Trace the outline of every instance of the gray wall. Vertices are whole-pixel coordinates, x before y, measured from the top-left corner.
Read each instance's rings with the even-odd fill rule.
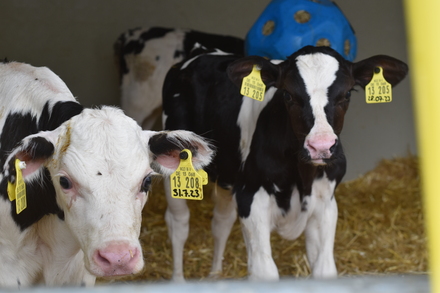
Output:
[[[48,66],[63,79],[80,102],[86,106],[105,104],[119,105],[119,95],[117,71],[113,57],[113,43],[122,32],[138,26],[158,26],[191,28],[208,32],[233,35],[244,38],[248,30],[269,2],[269,0],[129,0],[125,1],[105,0],[0,0],[0,58],[4,58],[29,63],[35,66]],[[366,105],[362,89],[353,95],[349,111],[346,117],[342,139],[348,159],[348,172],[345,179],[352,179],[372,169],[380,159],[406,155],[409,151],[415,154],[416,150],[409,77],[394,89],[392,104]],[[400,0],[371,0],[367,1],[335,0],[350,21],[356,32],[358,39],[358,60],[377,54],[387,54],[407,62],[407,49],[402,4]]]

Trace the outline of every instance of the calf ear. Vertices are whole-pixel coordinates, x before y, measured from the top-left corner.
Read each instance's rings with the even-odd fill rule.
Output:
[[[189,131],[181,130],[174,131],[163,131],[159,132],[147,131],[143,133],[149,137],[148,145],[152,158],[151,167],[157,172],[163,174],[168,175],[176,170],[180,162],[179,154],[184,149],[189,149],[192,153],[192,162],[195,169],[199,169],[207,165],[211,162],[214,152],[213,147],[203,138]]]
[[[357,84],[364,88],[371,80],[373,76],[376,67],[383,67],[383,72],[384,78],[393,86],[397,85],[406,75],[408,71],[408,67],[406,63],[392,57],[384,55],[378,55],[363,60],[353,64],[353,74]]]
[[[9,181],[14,182],[15,172],[15,160],[18,159],[26,163],[26,168],[22,170],[23,178],[25,178],[39,170],[49,158],[53,155],[55,148],[54,140],[58,130],[52,131],[42,132],[28,136],[21,140],[17,147],[12,150],[5,163],[4,168],[5,176],[9,178]]]
[[[241,88],[243,78],[249,75],[252,70],[254,65],[257,65],[261,71],[261,77],[266,86],[273,86],[278,78],[278,70],[276,65],[272,64],[269,60],[262,57],[256,56],[249,56],[237,60],[229,64],[227,69],[227,73],[230,80],[240,88]]]

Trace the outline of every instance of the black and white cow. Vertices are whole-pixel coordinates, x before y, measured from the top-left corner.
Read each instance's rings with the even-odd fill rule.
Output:
[[[171,66],[187,57],[196,44],[209,48],[218,48],[224,51],[242,55],[244,51],[244,40],[235,37],[212,34],[191,30],[178,28],[174,29],[159,27],[149,27],[132,29],[120,35],[114,46],[116,56],[118,63],[120,75],[121,107],[127,115],[133,118],[145,129],[152,129],[156,120],[160,117],[162,101],[162,89],[165,76]]]
[[[210,179],[220,187],[214,189],[216,202],[212,224],[215,244],[212,275],[222,271],[222,257],[228,235],[238,212],[247,249],[249,278],[255,280],[275,280],[280,277],[271,255],[270,234],[274,229],[285,239],[295,239],[304,232],[306,237],[306,249],[313,277],[335,277],[337,273],[333,253],[334,240],[337,218],[337,206],[333,191],[346,173],[346,162],[340,138],[344,117],[349,105],[351,92],[354,86],[365,87],[370,80],[377,65],[383,68],[385,78],[393,85],[397,84],[407,75],[407,64],[385,55],[375,56],[352,64],[330,48],[309,46],[301,49],[283,61],[271,61],[255,56],[240,58],[236,56],[213,53],[202,54],[173,66],[165,80],[163,93],[164,129],[186,129],[202,135],[214,143],[217,149],[216,156],[207,168]],[[183,247],[187,237],[189,212],[185,200],[173,199],[167,193],[168,205],[166,217],[173,246],[174,268],[173,279],[183,280],[182,257]],[[249,75],[254,65],[260,68],[262,79],[267,86],[263,103],[240,95],[239,89],[245,76]]]
[[[187,131],[155,132],[142,130],[134,120],[115,107],[103,107],[99,109],[84,109],[75,99],[63,81],[46,67],[34,67],[21,62],[0,63],[0,239],[0,287],[19,287],[39,283],[50,285],[94,285],[96,275],[110,277],[137,273],[143,268],[144,262],[139,241],[142,208],[146,202],[152,175],[162,173],[169,174],[175,170],[179,161],[178,154],[184,148],[197,149],[195,163],[199,168],[210,162],[212,151],[202,138]],[[15,159],[22,161],[22,172],[26,188],[27,207],[17,215],[16,200],[10,201],[7,192],[8,181],[16,184]]]

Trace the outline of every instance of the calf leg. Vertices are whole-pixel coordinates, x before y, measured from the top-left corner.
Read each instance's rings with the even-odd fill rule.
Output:
[[[172,243],[173,263],[173,273],[172,280],[184,282],[183,265],[183,252],[185,243],[188,237],[189,229],[189,223],[190,213],[185,199],[176,199],[171,197],[170,180],[168,176],[164,180],[164,187],[168,206],[166,211],[165,218],[168,228],[168,233]]]
[[[240,218],[243,234],[245,240],[248,256],[248,264],[249,280],[278,280],[279,278],[278,270],[272,257],[271,250],[270,236],[272,228],[271,217],[271,197],[265,192],[263,188],[261,188],[254,196],[249,216],[245,218]]]
[[[307,223],[305,232],[306,240],[306,249],[309,262],[311,266],[313,277],[322,278],[337,277],[337,272],[333,254],[334,242],[337,219],[337,206],[333,191],[335,186],[334,181],[327,185],[328,188],[322,192],[318,191],[312,193],[315,198],[315,203],[313,211]]]
[[[231,231],[233,225],[237,217],[235,201],[234,201],[230,191],[219,187],[216,185],[212,192],[215,204],[212,223],[211,225],[214,239],[214,256],[210,276],[214,276],[219,275],[222,271],[222,266],[223,256],[227,240]]]

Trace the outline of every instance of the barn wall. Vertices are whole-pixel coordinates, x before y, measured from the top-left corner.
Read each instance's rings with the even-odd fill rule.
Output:
[[[130,28],[145,26],[185,27],[215,33],[226,34],[243,37],[270,0],[224,0],[220,1],[206,0],[129,0],[125,1],[107,0],[65,0],[61,1],[49,0],[0,0],[0,57],[30,63],[36,66],[48,66],[63,79],[80,102],[87,106],[106,104],[119,105],[119,96],[117,72],[113,57],[113,43],[121,33]],[[365,105],[362,89],[353,95],[352,102],[348,113],[342,138],[349,163],[346,179],[352,179],[369,170],[382,158],[405,155],[409,152],[416,152],[409,80],[408,78],[394,90],[394,100],[391,104],[381,105]],[[374,0],[366,1],[336,0],[338,4],[352,23],[358,38],[358,60],[377,54],[388,54],[407,62],[406,38],[401,0]]]

